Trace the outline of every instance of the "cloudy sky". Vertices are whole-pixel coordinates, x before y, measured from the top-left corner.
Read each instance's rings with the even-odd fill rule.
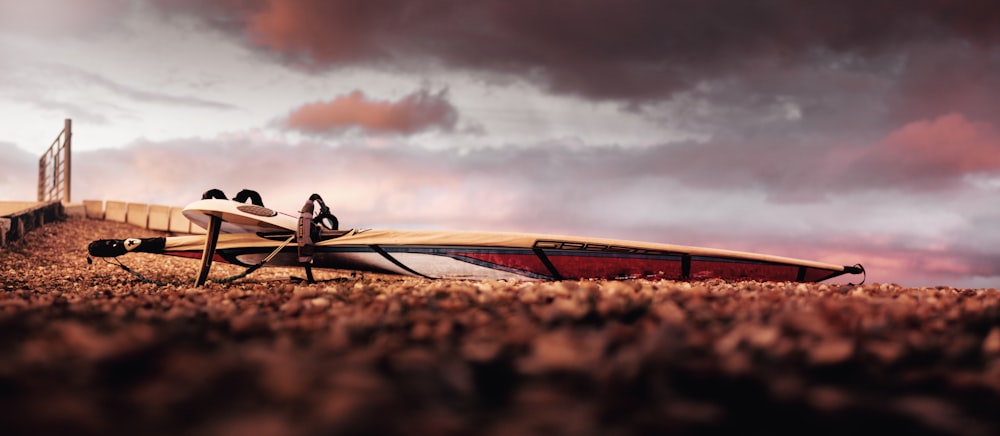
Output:
[[[562,233],[726,248],[867,266],[869,281],[921,286],[1000,287],[1000,3],[990,0],[854,0],[804,2],[797,0],[480,0],[0,0],[0,201],[33,199],[38,158],[70,117],[74,125],[73,201],[96,198],[183,206],[209,188],[258,190],[268,205],[293,213],[313,191],[322,194],[347,227],[465,229]]]

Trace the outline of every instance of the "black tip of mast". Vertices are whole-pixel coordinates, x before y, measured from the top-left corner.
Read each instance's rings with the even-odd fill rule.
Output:
[[[105,239],[92,241],[88,246],[88,252],[91,256],[98,257],[116,257],[125,254],[127,251],[123,240]]]
[[[856,264],[852,266],[844,266],[844,271],[851,274],[861,274],[866,272],[864,268],[861,264]]]

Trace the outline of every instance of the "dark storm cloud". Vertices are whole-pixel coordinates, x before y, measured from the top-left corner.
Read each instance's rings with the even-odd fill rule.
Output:
[[[870,57],[929,41],[960,40],[981,47],[992,46],[1000,35],[1000,3],[990,1],[892,0],[850,0],[834,2],[806,2],[787,0],[724,1],[650,0],[541,2],[525,0],[464,1],[452,0],[405,1],[287,0],[228,1],[227,7],[161,0],[161,8],[204,15],[207,21],[230,30],[238,29],[255,46],[317,69],[355,64],[412,65],[439,62],[446,66],[532,78],[552,91],[601,98],[642,100],[673,94],[702,82],[735,74],[764,60],[790,64],[807,62],[822,52]]]
[[[893,117],[890,121],[898,123],[931,118],[953,112],[957,112],[970,118],[995,122],[1000,111],[1000,99],[995,97],[1000,91],[1000,51],[995,44],[988,47],[970,43],[953,41],[949,43],[926,44],[909,48],[906,57],[901,57],[898,69],[906,72],[898,75],[898,82],[894,94],[888,96],[886,103],[892,108]]]

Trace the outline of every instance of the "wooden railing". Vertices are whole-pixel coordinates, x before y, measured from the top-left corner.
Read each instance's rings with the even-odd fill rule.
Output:
[[[56,138],[47,151],[43,153],[39,161],[38,178],[38,202],[60,201],[67,203],[71,201],[71,142],[72,132],[70,119],[65,119],[64,128]]]
[[[176,234],[204,234],[205,230],[189,221],[182,213],[183,208],[160,205],[150,205],[142,203],[134,203],[118,201],[84,200],[83,203],[85,216],[88,218],[126,223],[146,229]]]

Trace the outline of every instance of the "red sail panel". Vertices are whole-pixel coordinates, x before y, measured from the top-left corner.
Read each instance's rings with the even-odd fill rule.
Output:
[[[515,270],[524,271],[544,276],[551,276],[551,273],[538,256],[533,253],[525,253],[521,254],[515,253],[470,253],[454,253],[455,255],[474,259],[488,264],[497,265]]]
[[[588,255],[549,255],[548,259],[557,272],[564,278],[605,278],[610,279],[628,277],[651,277],[673,279],[680,279],[682,272],[682,264],[679,258],[669,258],[659,259],[655,258],[598,256]]]
[[[772,281],[794,281],[798,278],[799,266],[791,265],[745,262],[735,262],[724,259],[700,258],[695,258],[691,260],[690,279],[701,279],[718,278],[726,280],[749,280]]]

